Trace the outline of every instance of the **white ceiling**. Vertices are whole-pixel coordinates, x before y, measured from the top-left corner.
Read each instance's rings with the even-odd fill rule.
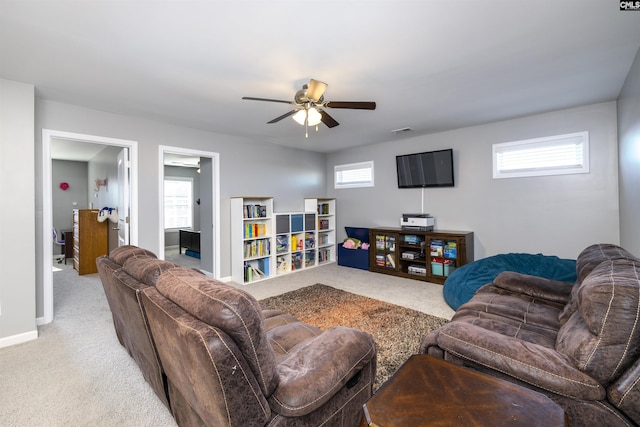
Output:
[[[640,12],[620,11],[617,0],[495,0],[241,1],[183,1],[115,0],[71,1],[0,0],[0,77],[35,84],[37,97],[73,104],[321,152],[327,152],[575,106],[616,99],[640,45]],[[311,78],[327,82],[326,101],[377,101],[376,111],[333,109],[327,110],[341,125],[332,129],[322,126],[304,139],[304,129],[289,117],[273,125],[266,122],[292,109],[286,104],[242,100],[242,95],[287,100]],[[413,132],[394,135],[390,131],[408,126]]]

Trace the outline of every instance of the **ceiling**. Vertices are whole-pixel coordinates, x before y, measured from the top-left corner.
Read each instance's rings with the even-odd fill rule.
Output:
[[[640,11],[620,11],[618,2],[598,0],[481,0],[255,1],[160,1],[138,0],[49,1],[0,0],[0,77],[35,84],[37,97],[97,109],[319,152],[329,152],[565,108],[616,99],[640,45]],[[311,78],[327,82],[326,101],[377,101],[376,111],[336,109],[326,110],[341,125],[331,129],[321,124],[318,132],[311,128],[307,140],[304,129],[289,117],[275,124],[266,123],[293,108],[287,104],[242,100],[243,95],[288,100]],[[409,127],[411,131],[393,134],[392,130]]]

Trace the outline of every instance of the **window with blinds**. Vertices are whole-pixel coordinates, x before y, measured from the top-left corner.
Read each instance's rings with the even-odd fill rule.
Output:
[[[589,173],[589,141],[588,132],[581,132],[534,139],[493,144],[493,179],[504,178],[539,176],[551,175]]]
[[[335,184],[335,189],[346,188],[369,187],[374,187],[374,161],[368,161],[366,162],[356,163],[334,166]]]

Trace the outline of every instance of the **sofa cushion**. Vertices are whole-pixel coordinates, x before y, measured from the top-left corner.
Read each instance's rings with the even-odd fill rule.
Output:
[[[127,259],[137,256],[148,256],[153,258],[157,258],[155,254],[148,250],[134,246],[130,245],[125,245],[113,249],[110,253],[109,256],[113,261],[121,265],[123,265]]]
[[[150,286],[155,286],[157,280],[162,272],[179,266],[177,264],[167,261],[157,259],[148,255],[141,254],[132,256],[125,261],[122,267],[125,272],[140,282]]]
[[[605,396],[605,389],[595,380],[573,366],[564,355],[560,354],[550,345],[540,340],[536,343],[529,341],[531,337],[523,334],[519,331],[512,332],[506,327],[507,323],[497,321],[492,324],[484,322],[451,321],[440,328],[436,338],[438,346],[446,352],[460,358],[496,371],[504,373],[511,377],[557,394],[583,400],[602,400]]]
[[[175,303],[188,313],[200,320],[225,332],[237,345],[246,359],[262,390],[265,395],[270,395],[277,386],[277,377],[275,367],[275,356],[266,336],[262,308],[255,298],[246,292],[209,278],[195,271],[178,267],[170,269],[161,274],[156,283],[156,287],[161,294]]]
[[[557,351],[567,356],[576,367],[599,381],[603,386],[608,384],[630,366],[640,353],[640,325],[638,321],[640,316],[640,262],[615,256],[611,259],[600,263],[584,278],[577,291],[577,309],[558,332]],[[588,268],[586,262],[582,268]]]

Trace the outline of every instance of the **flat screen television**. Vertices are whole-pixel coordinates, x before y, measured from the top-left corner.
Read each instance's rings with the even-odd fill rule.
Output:
[[[399,188],[450,187],[454,186],[453,159],[453,149],[442,150],[396,156],[398,184]]]

